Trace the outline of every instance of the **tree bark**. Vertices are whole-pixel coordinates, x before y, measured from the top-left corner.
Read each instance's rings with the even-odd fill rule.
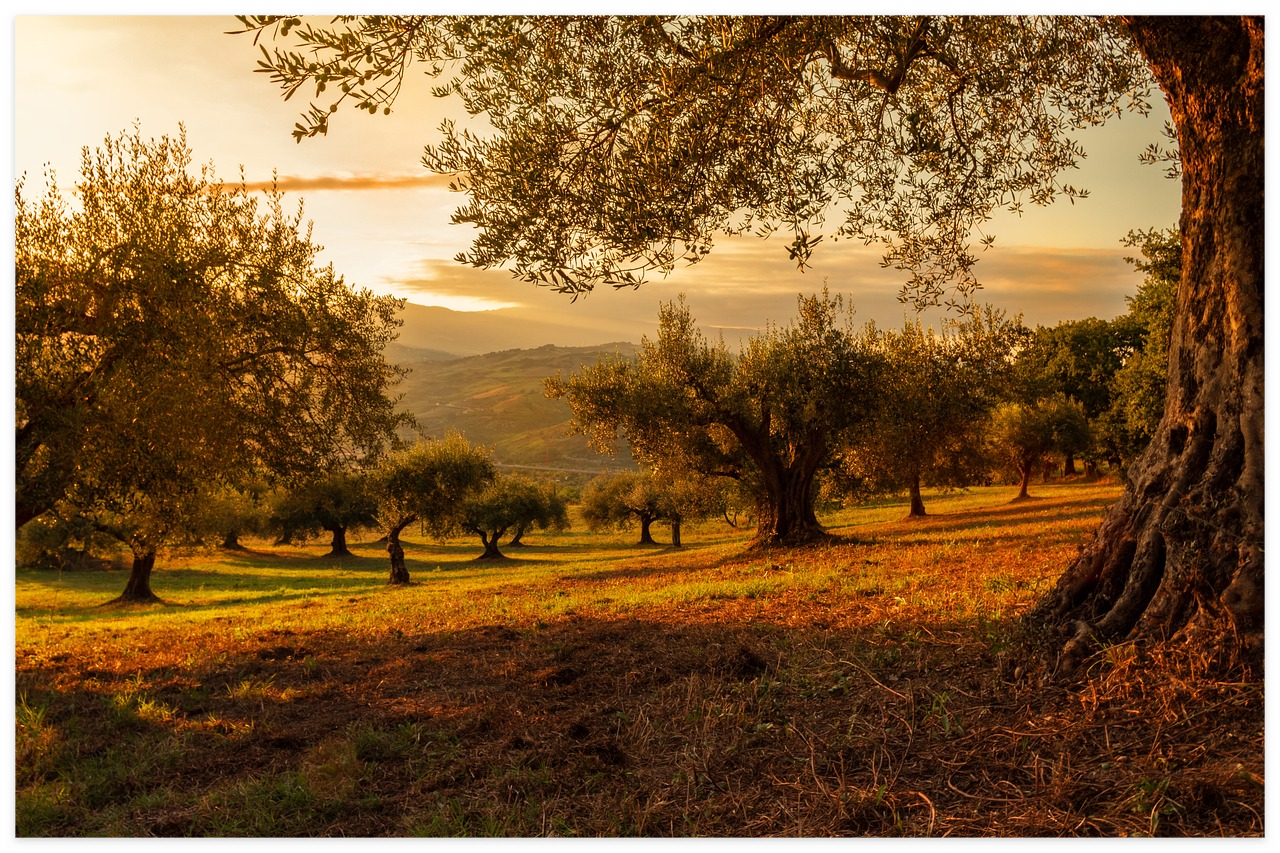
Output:
[[[498,531],[490,535],[484,531],[475,531],[479,535],[484,547],[484,552],[477,560],[500,560],[505,559],[499,548],[499,539],[504,531]]]
[[[238,541],[238,531],[228,531],[225,535],[220,547],[225,550],[241,551],[247,549]]]
[[[1061,627],[1066,640],[1058,666],[1073,671],[1098,643],[1132,639],[1178,639],[1191,644],[1216,666],[1229,667],[1241,661],[1261,669],[1264,627],[1263,500],[1264,460],[1263,448],[1264,68],[1263,19],[1195,17],[1130,19],[1131,32],[1166,96],[1178,134],[1182,173],[1182,274],[1170,349],[1167,394],[1163,418],[1149,447],[1131,467],[1126,492],[1110,510],[1096,536],[1037,609],[1037,616]]]
[[[656,545],[657,543],[653,538],[651,532],[651,524],[656,519],[646,514],[638,514],[641,525],[641,531],[639,545]]]
[[[920,474],[916,473],[911,476],[909,483],[910,507],[908,517],[925,517],[927,514],[923,503],[921,491],[921,479]]]
[[[410,583],[410,577],[406,565],[404,551],[399,538],[401,531],[416,518],[410,517],[388,528],[386,548],[390,557],[390,568],[389,585],[406,585]]]
[[[813,483],[826,446],[818,441],[801,451],[801,456],[789,465],[758,459],[763,475],[766,502],[760,504],[755,545],[798,545],[814,541],[824,535],[824,530],[815,516]]]
[[[507,544],[507,547],[529,547],[521,540],[525,532],[525,528],[522,526],[517,528],[515,534]]]
[[[348,549],[346,538],[346,527],[339,525],[335,525],[329,528],[332,534],[331,551],[325,556],[332,557],[348,557],[352,556],[352,552]]]
[[[129,578],[122,594],[111,603],[132,603],[155,602],[160,600],[153,592],[150,585],[150,579],[157,554],[153,548],[142,553],[134,552]]]
[[[681,533],[681,519],[679,515],[675,515],[670,520],[672,536],[672,547],[677,548],[682,548]]]

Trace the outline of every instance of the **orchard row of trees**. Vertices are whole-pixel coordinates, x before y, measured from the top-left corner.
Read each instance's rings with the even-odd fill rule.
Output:
[[[467,531],[480,537],[487,557],[500,556],[499,537],[566,523],[563,502],[532,482],[498,477],[486,454],[457,437],[402,450],[396,431],[413,423],[388,392],[404,371],[384,363],[381,350],[396,335],[398,301],[349,288],[330,268],[320,268],[300,213],[285,215],[279,194],[268,194],[266,211],[243,188],[217,182],[208,166],[195,178],[184,138],[145,141],[134,131],[85,156],[73,206],[51,177],[44,197],[29,200],[20,181],[16,192],[17,524],[114,537],[130,547],[135,562],[124,599],[151,599],[150,572],[161,543],[212,532],[230,546],[255,514],[247,509],[267,491],[277,494],[273,520],[283,539],[327,529],[340,556],[350,527],[379,527],[387,534],[394,583],[408,580],[398,534],[415,520],[439,533]],[[820,530],[812,507],[820,478],[839,496],[906,489],[922,515],[921,485],[965,485],[989,471],[988,444],[998,446],[1021,475],[1024,496],[1031,471],[1049,452],[1118,464],[1139,450],[1158,422],[1178,257],[1176,233],[1134,234],[1148,278],[1129,315],[1112,323],[1089,320],[1034,332],[988,310],[935,333],[915,323],[896,331],[851,331],[838,297],[802,298],[797,322],[765,332],[737,355],[703,338],[683,302],[663,308],[659,335],[634,362],[617,358],[548,385],[550,395],[565,398],[597,447],[610,450],[620,432],[653,476],[596,484],[586,495],[585,518],[593,527],[638,520],[644,542],[655,519],[669,522],[678,546],[681,520],[752,510],[761,541],[802,541]],[[737,484],[729,495],[716,478]]]
[[[332,554],[345,554],[347,528],[380,525],[389,536],[393,583],[407,580],[397,534],[417,519],[436,531],[463,530],[480,536],[487,556],[498,556],[498,538],[508,531],[565,524],[564,502],[538,484],[497,474],[487,452],[456,436],[405,448],[398,432],[414,425],[390,391],[406,370],[386,363],[382,352],[396,334],[402,301],[349,287],[330,267],[320,267],[301,210],[286,215],[279,192],[267,193],[265,206],[244,187],[219,182],[210,166],[194,171],[184,135],[146,141],[135,128],[83,154],[80,179],[69,198],[49,173],[44,194],[32,197],[21,179],[15,191],[15,304],[16,526],[35,550],[113,538],[128,547],[134,560],[122,600],[152,601],[151,574],[160,546],[214,534],[228,547],[262,521],[256,508],[272,493],[274,525],[285,539],[323,529],[333,533]]]
[[[1145,258],[1134,262],[1148,275],[1128,314],[1111,322],[1091,319],[1032,330],[994,310],[973,311],[937,330],[908,322],[902,329],[854,328],[839,296],[800,297],[798,319],[751,339],[739,354],[701,334],[683,299],[661,307],[657,338],[644,341],[636,358],[609,357],[570,375],[547,380],[548,395],[568,402],[575,425],[600,452],[615,452],[623,438],[650,478],[608,485],[627,496],[586,502],[611,506],[615,521],[638,520],[642,542],[650,541],[649,524],[662,518],[671,521],[676,545],[682,518],[707,516],[726,504],[707,480],[730,480],[757,518],[757,544],[806,542],[822,533],[814,511],[817,498],[852,499],[893,492],[910,494],[910,515],[925,515],[921,486],[961,487],[989,480],[994,467],[1016,472],[1024,499],[1034,470],[1056,455],[1070,474],[1078,457],[1093,474],[1102,460],[1119,470],[1139,453],[1153,434],[1161,410],[1172,295],[1177,279],[1176,231],[1133,235]]]

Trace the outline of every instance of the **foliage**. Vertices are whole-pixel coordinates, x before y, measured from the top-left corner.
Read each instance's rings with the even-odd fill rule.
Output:
[[[1025,348],[1019,353],[1017,361],[1021,395],[1026,403],[1061,392],[1080,403],[1088,419],[1095,420],[1111,406],[1113,398],[1112,380],[1141,344],[1141,330],[1124,317],[1110,322],[1091,317],[1082,320],[1062,322],[1053,327],[1038,327]]]
[[[1045,457],[1052,452],[1070,455],[1080,452],[1089,442],[1088,424],[1081,405],[1060,394],[1029,404],[1013,402],[1001,404],[993,412],[989,435],[992,453],[995,460],[1017,472],[1020,480],[1019,498],[1026,498],[1031,474],[1037,465],[1046,464]]]
[[[549,484],[541,484],[520,475],[498,475],[481,490],[469,496],[458,504],[454,521],[457,528],[478,535],[484,547],[483,559],[502,559],[498,546],[499,539],[512,530],[522,533],[535,529],[560,531],[567,528],[569,523],[566,504]]]
[[[1130,232],[1127,243],[1141,250],[1143,259],[1127,259],[1146,275],[1135,296],[1127,298],[1130,310],[1127,318],[1140,330],[1141,344],[1113,378],[1114,396],[1108,416],[1108,438],[1118,458],[1126,462],[1132,461],[1150,442],[1164,413],[1170,345],[1178,287],[1181,277],[1181,238],[1179,230],[1171,229]]]
[[[300,482],[279,495],[271,513],[271,525],[287,541],[313,538],[321,529],[334,535],[332,556],[346,555],[345,535],[349,530],[376,526],[378,505],[370,486],[368,472],[358,468],[320,472],[308,480]]]
[[[857,433],[842,452],[840,468],[833,481],[836,490],[852,496],[908,490],[912,496],[912,514],[924,514],[920,485],[963,486],[979,482],[988,471],[983,434],[990,412],[1009,385],[1012,355],[1028,334],[1019,319],[1011,320],[989,307],[953,321],[936,330],[908,321],[901,330],[867,329],[866,334],[884,359],[884,374],[878,385],[874,418],[869,428]]]
[[[472,445],[459,433],[450,433],[440,439],[421,441],[410,447],[388,454],[372,473],[371,489],[376,497],[378,522],[387,531],[388,549],[391,556],[391,584],[407,584],[409,580],[399,539],[401,531],[410,524],[421,521],[426,528],[440,535],[445,534],[455,522],[457,505],[492,481],[496,474],[487,449]]]
[[[222,484],[205,487],[201,510],[197,522],[197,535],[211,534],[217,537],[222,547],[233,549],[242,547],[238,541],[241,536],[260,534],[266,530],[270,521],[266,490],[262,482],[250,482],[238,487]]]
[[[611,528],[624,529],[637,522],[641,525],[640,544],[654,544],[651,532],[652,522],[672,518],[673,502],[670,496],[650,471],[624,471],[595,478],[587,484],[582,493],[580,503],[582,516],[591,531]]]
[[[113,537],[100,531],[82,517],[75,515],[64,517],[55,511],[43,514],[22,527],[15,536],[15,556],[17,565],[32,568],[55,569],[59,571],[91,568],[102,563],[103,558],[119,548],[119,542]]]
[[[594,366],[548,381],[548,394],[565,399],[573,411],[575,428],[584,431],[598,449],[612,449],[619,434],[625,435],[634,456],[654,469],[733,478],[747,484],[757,499],[758,536],[761,543],[809,539],[820,531],[813,510],[815,476],[847,438],[870,420],[881,360],[840,321],[844,303],[826,294],[798,299],[799,317],[784,328],[773,327],[748,341],[740,354],[731,354],[723,341],[713,345],[700,332],[683,300],[661,307],[657,339],[645,339],[636,359],[602,359]]]
[[[444,122],[441,143],[427,146],[423,162],[471,198],[453,217],[478,229],[472,249],[459,260],[487,269],[508,264],[516,276],[577,294],[599,283],[635,287],[648,272],[702,259],[718,234],[784,231],[793,237],[787,252],[802,266],[824,236],[885,244],[884,264],[909,272],[908,293],[921,303],[938,303],[951,283],[964,294],[976,286],[970,237],[994,210],[1086,195],[1058,178],[1084,155],[1071,133],[1132,106],[1144,110],[1151,78],[1113,19],[1070,17],[753,16],[609,17],[341,17],[313,26],[294,17],[242,17],[243,31],[277,42],[263,47],[259,68],[289,96],[313,89],[320,104],[313,104],[294,132],[297,139],[324,133],[343,101],[371,113],[389,111],[413,63],[437,80],[436,95],[456,98],[491,131],[476,132]]]
[[[71,505],[145,554],[196,516],[199,489],[254,469],[291,476],[331,461],[378,453],[408,416],[397,414],[388,390],[402,372],[385,364],[381,349],[394,338],[400,301],[351,288],[329,268],[321,268],[300,215],[286,215],[279,192],[268,193],[265,207],[243,187],[218,183],[210,166],[193,175],[184,135],[145,141],[135,129],[84,153],[73,205],[50,174],[44,196],[28,199],[23,179],[16,186],[16,476],[19,525],[61,503]]]

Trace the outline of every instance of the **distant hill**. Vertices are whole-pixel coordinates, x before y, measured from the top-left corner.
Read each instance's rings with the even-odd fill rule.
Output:
[[[459,357],[457,353],[438,350],[407,346],[399,343],[392,343],[385,348],[385,356],[388,362],[400,364],[412,364],[413,362],[426,361],[436,362],[453,360]]]
[[[617,459],[592,452],[583,437],[567,435],[571,413],[563,401],[546,399],[543,382],[547,377],[570,372],[586,364],[593,364],[603,355],[633,355],[638,347],[627,342],[588,347],[566,347],[546,345],[533,349],[515,349],[443,361],[435,360],[401,361],[413,370],[396,390],[404,395],[402,405],[414,414],[427,435],[440,436],[450,429],[459,431],[471,441],[493,448],[495,462],[502,466],[587,474],[632,465],[630,457],[624,450]]]
[[[517,308],[469,312],[455,311],[441,307],[406,303],[401,316],[403,323],[394,346],[417,350],[451,354],[455,357],[476,355],[515,348],[534,348],[551,343],[567,346],[605,346],[610,334],[579,320],[562,322],[541,318],[532,322],[528,310]]]

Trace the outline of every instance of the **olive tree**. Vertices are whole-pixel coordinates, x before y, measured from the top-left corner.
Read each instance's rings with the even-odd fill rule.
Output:
[[[460,501],[455,510],[454,521],[456,528],[478,536],[483,546],[482,560],[499,560],[505,558],[499,547],[499,541],[508,531],[517,530],[521,535],[531,529],[558,530],[566,529],[569,523],[566,505],[555,492],[526,477],[515,475],[498,475],[481,490]]]
[[[548,395],[565,399],[573,412],[573,424],[599,449],[612,449],[619,435],[625,436],[633,455],[653,468],[732,478],[748,484],[757,499],[757,544],[802,543],[822,534],[814,510],[815,478],[847,438],[870,420],[880,361],[868,345],[841,322],[842,299],[826,294],[798,299],[799,316],[789,326],[772,328],[749,339],[740,353],[731,353],[722,340],[713,344],[701,333],[683,300],[662,306],[656,340],[645,338],[635,359],[609,358],[568,376],[548,380]]]
[[[870,326],[865,333],[883,357],[885,365],[870,426],[854,435],[841,454],[841,469],[835,481],[857,482],[859,492],[900,492],[905,489],[910,497],[909,517],[926,515],[921,489],[923,482],[933,486],[964,486],[980,480],[987,467],[983,432],[992,410],[1007,385],[1014,349],[1024,340],[1026,331],[1019,320],[1008,320],[1000,311],[979,310],[936,329],[909,321],[900,329],[881,330]]]
[[[280,193],[268,193],[263,204],[243,187],[218,182],[210,166],[194,172],[184,136],[146,140],[135,130],[85,150],[73,204],[50,174],[45,193],[31,198],[22,178],[15,188],[15,305],[16,525],[62,505],[100,520],[131,546],[136,558],[124,599],[151,600],[150,575],[157,549],[189,516],[187,506],[203,485],[261,470],[282,477],[296,476],[328,462],[378,453],[405,420],[388,391],[403,372],[385,363],[382,349],[395,337],[401,301],[348,286],[330,267],[320,268],[302,216],[285,214]]]
[[[444,534],[455,522],[457,506],[494,479],[495,471],[487,449],[472,445],[459,433],[450,433],[440,439],[422,441],[410,447],[387,454],[371,475],[371,489],[378,504],[377,517],[386,534],[390,565],[389,585],[407,585],[410,581],[400,535],[408,525],[420,521],[433,532]]]
[[[1084,154],[1072,132],[1145,104],[1154,80],[1169,106],[1177,150],[1149,149],[1147,159],[1170,162],[1182,181],[1182,268],[1170,345],[1168,391],[1160,426],[1091,544],[1076,558],[1035,616],[1064,630],[1066,671],[1100,641],[1179,635],[1261,659],[1264,620],[1263,495],[1264,22],[1262,17],[808,16],[590,17],[345,17],[315,27],[284,17],[244,18],[244,30],[294,44],[264,50],[259,68],[290,95],[309,87],[318,97],[295,131],[299,139],[323,133],[343,102],[374,113],[390,109],[411,67],[437,79],[436,91],[485,119],[482,131],[445,123],[441,142],[426,147],[423,161],[470,198],[453,217],[476,228],[475,241],[460,260],[482,267],[508,266],[515,275],[579,294],[599,283],[627,286],[708,254],[718,233],[788,232],[792,257],[802,264],[827,235],[883,243],[886,264],[904,271],[909,296],[927,304],[971,292],[976,284],[972,238],[994,210],[1084,194],[1061,178]]]
[[[353,468],[321,472],[295,485],[280,495],[271,516],[272,525],[288,540],[299,534],[308,539],[321,529],[331,534],[329,557],[352,557],[347,544],[347,534],[352,529],[370,527],[377,525],[377,502],[370,490],[369,473],[364,470]]]
[[[581,494],[581,510],[583,518],[591,530],[628,527],[635,523],[640,525],[639,545],[656,545],[651,529],[652,524],[667,517],[664,494],[650,473],[638,471],[623,471],[598,477],[588,483]]]
[[[1002,404],[993,411],[988,429],[988,440],[994,461],[1015,471],[1019,480],[1019,491],[1014,500],[1029,499],[1029,485],[1036,466],[1043,465],[1048,470],[1047,456],[1055,452],[1065,456],[1078,451],[1088,440],[1087,424],[1082,406],[1062,394],[1030,404],[1011,402]]]

